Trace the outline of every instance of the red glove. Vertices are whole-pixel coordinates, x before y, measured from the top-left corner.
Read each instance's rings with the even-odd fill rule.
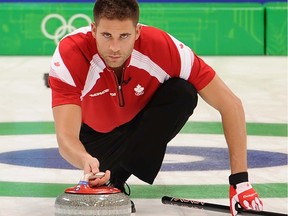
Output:
[[[251,185],[248,181],[248,174],[249,173],[246,172],[242,173],[238,173],[230,176],[229,178],[230,186],[230,211],[233,216],[237,215],[239,209],[243,208],[244,209],[254,210],[257,211],[261,211],[263,210],[263,206],[262,202],[259,198],[257,192],[253,189]]]

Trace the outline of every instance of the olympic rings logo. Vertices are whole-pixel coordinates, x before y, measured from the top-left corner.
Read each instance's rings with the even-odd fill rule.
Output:
[[[74,23],[76,19],[84,19],[85,22],[86,20],[89,26],[91,22],[92,22],[89,16],[88,16],[84,14],[76,14],[71,17],[67,22],[64,17],[58,14],[49,14],[49,15],[45,17],[42,21],[41,26],[41,30],[45,37],[46,37],[49,39],[54,40],[55,44],[57,45],[62,38],[68,33],[72,32],[73,31],[77,28],[72,24]],[[61,22],[61,26],[57,28],[56,29],[54,33],[55,34],[50,34],[47,30],[47,24],[51,19],[56,19],[60,21]]]

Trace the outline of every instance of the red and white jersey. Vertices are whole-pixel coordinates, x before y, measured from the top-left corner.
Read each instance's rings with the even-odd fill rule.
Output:
[[[83,27],[71,33],[61,40],[55,51],[51,64],[51,69],[49,75],[49,81],[52,92],[52,107],[67,104],[75,104],[81,106],[82,112],[82,122],[88,125],[98,132],[108,132],[121,125],[130,121],[144,108],[160,85],[171,77],[179,77],[185,79],[195,86],[198,91],[205,87],[213,78],[215,74],[214,70],[203,61],[203,60],[193,53],[191,49],[167,33],[154,27],[142,26],[140,37],[136,41],[131,56],[127,61],[125,69],[123,73],[123,82],[119,84],[117,77],[112,70],[105,65],[105,63],[98,53],[95,38],[93,38],[90,27]]]

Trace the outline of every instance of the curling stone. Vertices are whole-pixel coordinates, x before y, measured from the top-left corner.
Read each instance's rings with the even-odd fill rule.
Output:
[[[58,196],[55,201],[55,216],[131,216],[131,203],[129,197],[116,188],[111,186],[90,187],[88,182],[92,174],[85,174],[76,186],[66,189],[63,194]]]

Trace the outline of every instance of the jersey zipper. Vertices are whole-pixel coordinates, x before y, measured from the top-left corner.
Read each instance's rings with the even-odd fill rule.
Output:
[[[122,88],[122,81],[124,77],[124,69],[121,77],[121,81],[119,82],[117,75],[113,72],[113,73],[115,80],[117,92],[119,106],[122,107],[126,106],[125,105],[124,96]]]
[[[118,95],[119,105],[120,107],[124,107],[125,105],[124,96],[122,88],[122,84],[118,86]]]

